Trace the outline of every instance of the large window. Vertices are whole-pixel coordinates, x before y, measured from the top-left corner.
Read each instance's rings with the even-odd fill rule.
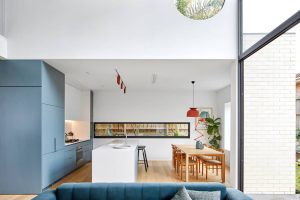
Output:
[[[296,91],[295,86],[296,78],[295,74],[296,66],[296,53],[295,49],[296,33],[285,33],[251,56],[244,61],[244,164],[244,188],[246,193],[276,193],[279,187],[282,193],[295,193],[295,139],[296,125],[295,120],[296,116],[295,109],[295,95]],[[251,34],[249,40],[251,41]]]
[[[138,138],[136,137],[157,138],[190,138],[190,123],[188,122],[149,122],[132,122],[124,123],[120,122],[110,123],[104,122],[102,123],[97,121],[94,125],[94,137],[99,138],[103,137],[110,138],[126,137],[131,137]]]
[[[243,49],[244,51],[257,42],[263,37],[287,19],[292,15],[298,11],[300,7],[300,0],[243,0],[243,35],[245,36],[243,40]],[[251,37],[251,40],[248,38]]]
[[[239,188],[247,193],[289,194],[293,194],[297,191],[300,184],[300,171],[298,180],[298,173],[296,170],[300,169],[295,157],[297,132],[296,129],[296,103],[297,99],[296,92],[296,70],[299,64],[299,35],[297,25],[300,21],[300,1],[296,0],[279,1],[239,0],[240,22],[239,34],[240,42],[238,78],[239,96],[239,121],[238,125],[239,133],[238,137],[239,143],[239,151],[238,156],[239,160],[238,177]]]

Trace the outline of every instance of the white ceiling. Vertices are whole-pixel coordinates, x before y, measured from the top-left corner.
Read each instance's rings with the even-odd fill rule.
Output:
[[[139,60],[89,60],[79,59],[77,60],[44,60],[48,63],[66,75],[66,82],[80,89],[103,90],[114,90],[118,87],[116,81],[116,74],[115,69],[118,70],[126,86],[128,92],[136,90],[191,90],[192,87],[190,81],[194,80],[196,81],[195,88],[197,90],[218,90],[230,84],[230,66],[234,60],[150,60],[141,59]],[[157,73],[157,79],[155,84],[152,84],[152,75]]]

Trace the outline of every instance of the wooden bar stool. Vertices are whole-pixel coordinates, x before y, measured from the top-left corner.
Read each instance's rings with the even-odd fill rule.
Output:
[[[144,166],[147,173],[148,166],[149,168],[147,157],[145,148],[147,147],[145,146],[138,146],[138,164],[144,164]],[[143,160],[140,160],[139,155],[140,155],[140,151],[142,151],[143,156]],[[143,162],[140,162],[141,161]]]

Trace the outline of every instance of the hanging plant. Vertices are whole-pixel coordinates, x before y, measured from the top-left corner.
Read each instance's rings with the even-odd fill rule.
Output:
[[[210,118],[206,118],[207,130],[207,132],[209,136],[209,142],[212,146],[213,148],[218,149],[220,148],[221,135],[220,134],[220,124],[221,126],[220,118],[214,118],[208,117]]]

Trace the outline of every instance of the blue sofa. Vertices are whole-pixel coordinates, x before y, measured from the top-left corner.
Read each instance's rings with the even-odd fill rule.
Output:
[[[184,186],[189,190],[208,191],[221,191],[221,200],[252,200],[250,198],[240,191],[235,189],[226,188],[223,184],[217,183],[68,183],[60,186],[55,190],[46,191],[37,196],[32,200],[170,200],[181,187]]]

